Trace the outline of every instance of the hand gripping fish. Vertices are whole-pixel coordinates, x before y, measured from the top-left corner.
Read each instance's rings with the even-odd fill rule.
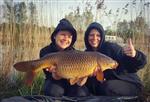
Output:
[[[26,61],[19,62],[15,64],[14,63],[14,68],[19,71],[24,72],[26,72],[27,78],[27,80],[30,80],[30,78],[32,83],[31,73],[33,72],[35,73],[40,71],[43,69],[50,68],[53,66],[55,66],[56,74],[62,78],[68,79],[71,85],[77,84],[81,86],[85,84],[87,80],[88,76],[92,75],[96,69],[99,71],[96,71],[96,76],[97,80],[101,81],[104,79],[103,72],[104,70],[109,69],[115,69],[118,65],[118,63],[114,60],[107,56],[98,52],[92,52],[74,51],[65,51],[63,52],[58,52],[49,54],[45,56],[40,59],[36,60]]]

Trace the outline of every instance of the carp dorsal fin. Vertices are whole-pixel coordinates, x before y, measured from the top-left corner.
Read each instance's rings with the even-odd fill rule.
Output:
[[[85,84],[88,78],[89,77],[83,77],[85,78],[80,78],[78,82],[77,81],[77,85],[82,86]]]
[[[99,81],[103,81],[104,79],[104,75],[101,69],[98,69],[97,73],[96,71],[96,79]]]
[[[71,78],[69,81],[71,86],[72,85],[73,85],[78,82],[79,78]]]

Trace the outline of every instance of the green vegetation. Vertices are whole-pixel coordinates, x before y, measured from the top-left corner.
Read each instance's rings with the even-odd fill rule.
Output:
[[[43,73],[38,73],[38,74],[35,78],[31,86],[27,86],[24,82],[24,76],[21,74],[19,74],[13,78],[13,81],[8,80],[5,76],[0,76],[1,80],[0,78],[0,87],[1,85],[0,90],[1,90],[0,95],[1,96],[0,99],[1,99],[14,96],[21,96],[36,95],[42,95],[43,93],[43,89],[44,77]]]

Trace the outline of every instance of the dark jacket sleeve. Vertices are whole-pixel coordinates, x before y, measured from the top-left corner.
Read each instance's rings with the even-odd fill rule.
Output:
[[[144,67],[147,62],[147,59],[145,55],[140,51],[136,50],[136,56],[134,58],[126,56],[125,54],[124,56],[125,64],[129,66],[128,68],[127,66],[127,70],[130,72],[136,72],[140,69]]]
[[[39,57],[41,58],[50,53],[51,53],[48,46],[45,47],[40,50]]]
[[[41,58],[43,57],[42,53],[42,49],[41,48],[39,55],[40,59]]]
[[[45,53],[44,49],[41,49],[39,55],[40,59],[41,58],[45,55]]]
[[[128,56],[124,54],[123,49],[122,47],[116,44],[112,44],[112,46],[111,46],[113,50],[113,55],[114,59],[118,61],[120,65],[120,69],[121,68],[125,69],[128,73],[132,73],[136,72],[140,69],[144,67],[144,66],[147,62],[146,56],[140,51],[136,50],[136,56],[133,58]]]

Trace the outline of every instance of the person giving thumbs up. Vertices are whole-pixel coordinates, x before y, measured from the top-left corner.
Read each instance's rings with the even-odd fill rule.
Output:
[[[131,57],[135,57],[136,53],[136,51],[133,45],[131,38],[130,38],[128,39],[127,40],[127,45],[124,47],[123,48],[124,53],[128,56]]]

